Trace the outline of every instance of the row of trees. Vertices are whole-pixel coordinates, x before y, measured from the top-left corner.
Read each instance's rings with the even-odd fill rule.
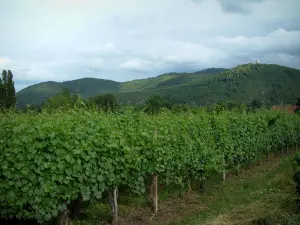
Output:
[[[0,108],[5,108],[9,109],[10,108],[15,107],[16,103],[15,93],[15,89],[14,85],[13,76],[12,72],[9,70],[3,70],[2,75],[2,80],[0,77]]]
[[[148,113],[156,113],[160,111],[162,110],[160,109],[166,108],[175,111],[187,111],[187,109],[191,107],[191,106],[183,104],[179,104],[172,102],[164,100],[160,95],[153,95],[149,97],[145,103],[145,111]],[[230,101],[226,102],[222,102],[215,104],[207,110],[214,113],[219,113],[226,110],[243,112],[244,111],[252,111],[252,112],[264,107],[264,106],[259,100],[255,99],[248,104],[243,104]]]
[[[254,112],[262,108],[271,108],[267,105],[264,105],[261,101],[255,98],[252,101],[247,104],[239,103],[233,101],[221,102],[220,102],[209,107],[208,106],[208,111],[212,112],[213,113],[218,113],[229,110],[229,111],[248,112]],[[152,95],[146,100],[144,110],[145,108],[145,112],[150,113],[156,113],[160,112],[163,108],[169,109],[173,111],[186,111],[193,106],[185,104],[178,104],[170,101],[166,101],[162,96],[158,95]],[[300,113],[300,98],[297,98],[296,106],[295,111],[296,113]]]
[[[62,92],[50,98],[40,107],[34,107],[30,106],[29,109],[37,109],[46,108],[51,109],[81,107],[88,108],[97,108],[101,109],[105,111],[115,111],[121,107],[117,103],[116,97],[112,94],[103,94],[95,96],[85,99],[81,98],[77,93],[73,92],[66,88],[63,88]],[[185,104],[180,104],[170,101],[165,100],[162,96],[158,95],[152,95],[147,99],[143,105],[134,105],[133,107],[138,111],[143,111],[149,114],[156,114],[160,112],[164,109],[172,110],[174,112],[185,112],[192,109],[192,111],[195,107]],[[233,102],[221,102],[207,108],[209,112],[214,113],[219,113],[225,111],[252,112],[265,107],[259,100],[255,99],[248,104],[244,104]],[[300,112],[300,97],[297,103],[296,111]]]
[[[103,94],[91,97],[87,99],[85,99],[81,98],[79,94],[75,92],[71,92],[68,88],[63,88],[61,92],[52,97],[48,99],[40,106],[29,105],[27,106],[27,110],[32,110],[41,111],[42,108],[51,109],[49,110],[63,109],[67,109],[76,107],[85,108],[100,108],[105,111],[111,110],[115,110],[116,109],[118,105],[117,104],[116,97],[112,94]]]

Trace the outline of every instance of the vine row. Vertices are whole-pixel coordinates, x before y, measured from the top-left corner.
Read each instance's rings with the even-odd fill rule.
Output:
[[[263,110],[259,112],[246,114],[225,111],[219,114],[209,114],[203,110],[196,113],[181,113],[163,112],[158,115],[150,115],[128,111],[118,114],[114,114],[73,109],[69,111],[49,113],[31,114],[2,113],[0,123],[0,212],[2,217],[14,217],[26,219],[36,219],[41,222],[50,220],[66,210],[69,203],[74,200],[81,198],[86,201],[92,198],[101,199],[120,187],[128,188],[133,194],[143,194],[146,190],[146,181],[149,175],[158,175],[160,180],[167,185],[172,184],[189,185],[190,179],[203,182],[212,173],[216,172],[221,173],[232,168],[238,169],[242,166],[255,162],[272,152],[279,153],[286,147],[300,142],[300,117],[295,115],[282,112]]]

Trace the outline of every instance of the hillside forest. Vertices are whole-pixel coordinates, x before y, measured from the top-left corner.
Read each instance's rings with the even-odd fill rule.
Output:
[[[17,108],[26,108],[27,104],[33,106],[40,106],[46,103],[48,99],[62,93],[64,89],[68,89],[72,94],[76,93],[79,98],[86,100],[94,97],[98,95],[111,94],[115,96],[117,104],[144,107],[147,99],[153,95],[160,95],[163,99],[171,104],[176,104],[192,106],[204,106],[211,107],[217,103],[250,104],[254,101],[269,108],[274,105],[295,105],[295,99],[299,97],[300,93],[300,71],[292,68],[271,64],[250,64],[240,65],[231,69],[212,68],[192,73],[169,73],[150,78],[130,81],[122,83],[113,81],[93,78],[84,78],[77,80],[61,82],[44,82],[30,86],[20,91],[16,94]]]

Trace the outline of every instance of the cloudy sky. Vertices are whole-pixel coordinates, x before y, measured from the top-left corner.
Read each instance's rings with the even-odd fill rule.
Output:
[[[263,63],[275,63],[300,69],[300,0],[0,0],[0,69],[11,69],[14,75],[15,85],[18,90],[35,83],[49,80],[60,81],[70,80],[85,77],[94,77],[119,81],[124,81],[152,76],[167,72],[194,71],[212,67],[221,67],[230,68],[243,63],[255,62],[257,58]]]

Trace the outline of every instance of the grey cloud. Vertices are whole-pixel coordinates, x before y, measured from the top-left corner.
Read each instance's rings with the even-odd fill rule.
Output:
[[[234,13],[248,14],[252,12],[253,10],[252,6],[255,4],[261,3],[266,0],[244,0],[240,1],[234,0],[218,0],[222,7],[225,12]]]
[[[300,46],[299,42],[300,38],[300,31],[291,31],[289,32],[283,29],[279,29],[269,34],[264,36],[259,36],[247,37],[243,36],[231,37],[221,37],[217,38],[213,41],[212,41],[211,45],[217,45],[229,54],[244,54],[248,55],[255,54],[282,54],[282,53],[291,55],[292,56],[299,56],[300,52]]]
[[[255,4],[261,3],[267,0],[217,0],[221,6],[224,11],[224,12],[231,13],[248,14],[252,12],[253,12],[253,10],[252,6]],[[190,0],[193,2],[197,3],[201,3],[205,1],[206,0]]]

